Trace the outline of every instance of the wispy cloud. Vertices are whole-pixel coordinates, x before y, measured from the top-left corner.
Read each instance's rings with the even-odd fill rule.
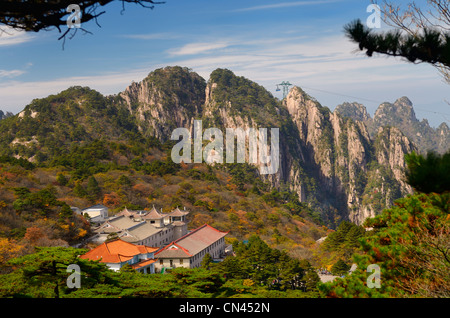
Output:
[[[173,39],[180,38],[178,37],[180,36],[169,33],[148,33],[144,34],[125,34],[119,35],[120,37],[125,38],[143,40],[156,40]]]
[[[275,80],[281,78],[319,78],[323,81],[324,77],[331,76],[337,72],[342,72],[339,81],[344,80],[344,76],[348,71],[377,66],[380,67],[395,64],[395,60],[376,59],[370,65],[365,58],[351,53],[355,46],[341,35],[297,42],[293,41],[288,37],[284,39],[276,38],[272,39],[268,38],[263,41],[252,41],[244,37],[215,43],[189,44],[180,49],[174,50],[177,54],[172,54],[177,60],[171,61],[176,64],[190,67],[205,74],[219,67],[229,67],[256,80],[269,79]],[[194,55],[201,52],[203,55]],[[232,47],[227,43],[233,43]]]
[[[28,32],[16,30],[12,28],[2,26],[0,29],[0,46],[8,46],[15,45],[27,42],[32,40],[33,36]]]
[[[343,1],[341,0],[318,0],[316,1],[304,1],[286,2],[271,4],[255,6],[244,8],[233,10],[233,12],[242,12],[253,11],[264,10],[273,9],[284,8],[302,6],[314,5],[327,4],[339,2]]]
[[[33,64],[30,62],[29,62],[22,68],[24,69],[18,69],[8,70],[0,69],[0,79],[4,79],[8,80],[8,79],[17,77],[26,73],[27,73],[27,71]]]
[[[206,43],[190,43],[183,46],[182,47],[169,50],[168,53],[172,56],[177,56],[190,55],[208,53],[214,50],[221,49],[225,48],[229,46],[229,43],[225,42],[209,43],[204,42]]]
[[[25,71],[23,70],[0,70],[0,78],[11,78],[19,76],[25,73]]]
[[[277,83],[287,80],[296,85],[312,89],[307,91],[324,105],[328,106],[332,109],[338,104],[344,101],[354,101],[342,95],[355,96],[367,99],[378,100],[382,91],[385,100],[394,100],[401,96],[409,96],[416,104],[424,103],[421,99],[421,92],[432,91],[437,95],[447,88],[442,87],[434,69],[423,65],[412,66],[397,58],[388,59],[376,56],[369,59],[362,53],[355,54],[355,45],[346,39],[342,34],[316,38],[306,38],[293,41],[290,36],[282,37],[267,37],[262,41],[256,41],[250,33],[235,38],[217,39],[217,43],[231,43],[224,49],[205,51],[200,55],[183,55],[173,56],[169,63],[191,68],[207,80],[211,72],[217,68],[227,68],[233,71],[236,75],[243,76],[257,82],[276,94],[274,90]],[[378,103],[367,104],[366,100],[361,100],[372,112],[377,107]],[[324,93],[324,91],[338,92],[340,95]],[[415,79],[414,84],[411,83],[411,78]]]

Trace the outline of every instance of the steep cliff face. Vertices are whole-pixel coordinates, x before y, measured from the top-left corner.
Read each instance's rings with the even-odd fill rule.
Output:
[[[398,128],[392,127],[384,127],[379,129],[377,136],[375,147],[376,147],[376,159],[379,164],[389,167],[392,172],[395,179],[400,184],[400,190],[404,193],[412,191],[411,187],[405,182],[404,175],[404,170],[406,166],[404,159],[405,153],[409,153],[416,149],[412,143]]]
[[[446,123],[441,123],[437,129],[436,131],[438,136],[438,138],[437,145],[438,149],[449,149],[450,145],[450,129]]]
[[[298,138],[304,149],[304,160],[313,164],[317,165],[322,182],[327,185],[329,191],[333,186],[331,178],[333,174],[333,158],[332,153],[333,149],[329,147],[333,140],[332,127],[329,117],[329,112],[305,93],[299,87],[294,87],[287,96],[284,104],[297,127],[299,134]]]
[[[347,103],[332,112],[298,87],[293,87],[282,102],[278,101],[263,87],[226,69],[218,69],[212,72],[207,82],[185,68],[168,67],[153,72],[140,83],[134,83],[120,95],[130,112],[135,117],[140,130],[163,141],[168,140],[174,128],[185,127],[192,131],[194,119],[202,119],[203,130],[214,127],[221,129],[225,136],[226,128],[280,128],[280,167],[277,173],[260,177],[275,187],[286,185],[298,194],[299,199],[320,213],[328,225],[338,224],[344,218],[360,224],[368,217],[376,214],[399,197],[412,191],[403,179],[404,154],[416,148],[397,128],[381,128],[371,137],[366,123],[370,118],[364,106],[356,103]],[[410,101],[404,98],[395,102],[410,110],[408,118],[415,118]],[[383,118],[385,112],[382,108],[376,118]],[[356,118],[347,118],[355,110]],[[445,127],[441,130],[446,134]]]
[[[298,173],[291,171],[290,167],[294,164],[289,152],[298,153],[298,148],[297,141],[293,139],[288,140],[281,138],[281,135],[289,135],[285,131],[294,128],[291,121],[285,122],[289,116],[287,110],[282,107],[271,94],[261,86],[245,78],[234,75],[231,71],[224,69],[218,69],[212,72],[206,87],[205,95],[206,95],[202,118],[203,122],[203,128],[214,127],[221,129],[225,133],[227,128],[248,130],[250,128],[257,130],[262,128],[266,128],[268,138],[272,138],[270,128],[279,128],[280,134],[280,149],[279,154],[281,166],[275,174],[261,175],[261,178],[271,183],[273,186],[278,187],[286,180],[290,180],[286,173],[291,174],[294,179],[298,178]],[[249,145],[246,145],[246,162],[249,162]],[[258,156],[256,165],[259,167],[261,163]],[[298,132],[291,135],[297,136]],[[302,193],[301,188],[298,192]]]
[[[349,218],[354,222],[359,224],[363,222],[366,218],[375,216],[385,207],[391,206],[396,199],[412,192],[412,189],[405,181],[404,173],[406,166],[404,159],[404,155],[413,151],[417,151],[417,149],[411,141],[398,129],[393,127],[380,128],[373,142],[373,155],[370,162],[367,167],[367,172],[365,176],[366,183],[363,191],[360,197],[360,205],[359,209],[354,209],[350,211]]]
[[[392,104],[387,102],[380,105],[375,112],[373,120],[376,126],[396,125],[397,124],[401,125],[417,121],[417,119],[413,108],[412,103],[407,97],[401,97]]]
[[[192,128],[194,118],[198,118],[201,115],[205,97],[205,81],[198,74],[191,72],[186,68],[176,67],[167,67],[165,68],[156,70],[148,75],[145,79],[138,83],[133,83],[123,92],[119,94],[131,114],[136,118],[139,125],[139,130],[146,135],[153,136],[163,141],[170,139],[171,132],[178,127]]]
[[[319,198],[323,209],[330,211],[337,210],[334,216],[348,218],[356,223],[361,223],[368,217],[380,212],[383,207],[391,205],[396,198],[411,191],[410,187],[403,181],[404,154],[415,149],[411,142],[396,128],[381,129],[376,136],[376,140],[372,142],[366,125],[361,121],[341,117],[339,111],[331,112],[305,93],[299,87],[294,87],[286,98],[284,103],[298,129],[300,142],[305,150],[306,167],[307,171],[317,171],[317,191],[313,195]],[[377,195],[373,199],[370,191],[374,191]],[[365,117],[363,110],[360,116]]]

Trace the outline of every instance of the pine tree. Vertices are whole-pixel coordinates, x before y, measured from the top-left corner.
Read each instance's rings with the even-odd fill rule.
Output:
[[[428,194],[418,193],[396,200],[394,206],[383,211],[380,215],[366,220],[364,226],[374,228],[370,233],[361,239],[361,254],[355,254],[354,258],[357,268],[352,274],[331,283],[318,285],[324,296],[331,297],[410,297],[414,296],[429,297],[450,297],[450,256],[448,247],[450,240],[450,193],[446,192],[442,194],[432,193]],[[366,270],[371,263],[380,266],[381,277],[380,288],[371,288],[366,284],[370,274]]]
[[[333,266],[331,269],[332,274],[335,275],[339,276],[348,274],[348,272],[350,268],[351,267],[347,264],[341,259],[339,259]]]
[[[446,191],[450,191],[450,151],[442,155],[436,154],[430,151],[425,158],[423,155],[413,153],[405,155],[405,160],[407,164],[407,170],[406,175],[408,183],[417,191],[428,193],[434,192],[438,193],[442,193]]]
[[[430,0],[419,3],[414,1],[405,6],[392,1],[384,1],[383,8],[380,8],[383,15],[383,21],[392,28],[387,32],[380,33],[371,28],[367,27],[358,19],[344,26],[344,30],[348,38],[352,41],[357,43],[361,51],[366,50],[367,57],[377,53],[388,56],[401,57],[408,62],[416,64],[425,62],[435,67],[443,76],[446,82],[450,85],[450,15],[448,14],[450,2],[447,0]]]
[[[88,179],[86,191],[88,196],[91,200],[93,200],[97,199],[101,191],[97,181],[94,176],[90,176]]]
[[[312,270],[308,270],[304,276],[303,279],[305,282],[305,287],[306,291],[317,291],[317,287],[321,280],[319,276],[315,270],[311,269]]]
[[[211,263],[212,265],[213,260],[210,254],[208,253],[206,253],[202,260],[201,265],[201,267],[206,269],[210,269]]]
[[[60,220],[62,220],[66,218],[70,218],[73,214],[73,212],[69,205],[65,204],[61,207],[61,209],[59,215]]]
[[[120,268],[120,272],[123,273],[133,273],[137,271],[135,270],[134,270],[130,264],[127,263],[125,264]]]
[[[56,179],[57,182],[62,186],[66,186],[68,182],[67,178],[62,173],[58,173]]]
[[[68,6],[74,3],[69,0],[60,0],[51,2],[42,0],[36,0],[34,1],[6,1],[0,9],[0,23],[19,30],[38,32],[42,30],[54,29],[55,28],[60,31],[66,26],[67,18],[65,18]],[[80,25],[92,20],[97,20],[105,11],[96,12],[96,9],[113,1],[111,0],[105,0],[101,1],[95,0],[81,1],[77,9],[73,8],[74,12],[78,9],[80,13]],[[153,8],[155,4],[160,4],[165,3],[151,0],[126,0],[127,3],[133,3],[138,4],[144,8]],[[67,28],[66,32],[58,39],[64,38],[72,28]]]
[[[359,241],[360,238],[364,236],[365,232],[364,227],[355,225],[348,231],[343,244],[345,249],[351,249],[351,250],[359,247],[360,246]]]
[[[73,194],[79,197],[83,197],[87,194],[85,189],[83,187],[80,182],[76,182],[74,187],[73,190]]]

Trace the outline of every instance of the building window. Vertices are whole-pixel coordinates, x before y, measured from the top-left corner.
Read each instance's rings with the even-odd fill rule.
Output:
[[[173,260],[169,260],[170,264],[170,267],[173,267]]]
[[[179,262],[180,265],[183,265],[183,259],[180,259]]]
[[[163,259],[160,259],[160,265],[163,265],[164,262]]]

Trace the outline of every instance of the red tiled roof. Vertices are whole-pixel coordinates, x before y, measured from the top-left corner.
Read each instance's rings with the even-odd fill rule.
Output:
[[[155,252],[158,248],[151,247],[142,245],[137,245],[123,241],[124,240],[117,239],[117,240],[106,242],[89,251],[80,257],[81,259],[98,260],[103,263],[119,263],[127,261],[131,259],[136,255]]]
[[[176,242],[172,242],[172,243],[166,246],[155,254],[156,258],[158,254],[159,256],[160,257],[179,257],[177,258],[184,257],[189,257],[193,256],[189,251],[175,243]]]

